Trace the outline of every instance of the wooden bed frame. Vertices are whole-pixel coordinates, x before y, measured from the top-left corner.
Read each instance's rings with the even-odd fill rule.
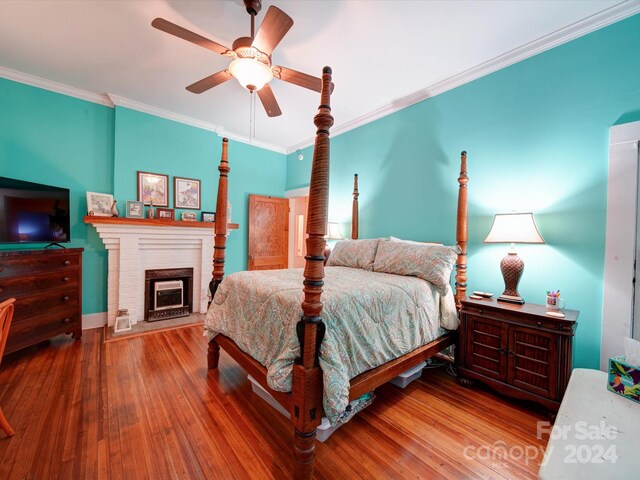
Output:
[[[267,384],[265,367],[244,352],[229,338],[220,334],[210,341],[208,351],[208,368],[215,369],[218,365],[220,346],[284,407],[288,410],[295,428],[294,449],[294,479],[307,479],[312,477],[315,457],[315,432],[323,417],[323,380],[318,361],[319,348],[325,333],[325,326],[321,318],[322,307],[321,298],[324,274],[324,256],[329,187],[329,130],[333,123],[330,104],[331,69],[325,66],[322,77],[321,103],[314,121],[317,128],[310,185],[307,227],[307,253],[304,271],[304,300],[302,304],[303,316],[296,326],[302,352],[293,367],[292,393],[273,391]],[[454,344],[457,338],[457,332],[450,332],[441,337],[383,365],[363,373],[351,380],[349,401],[354,400]],[[226,220],[229,165],[227,155],[228,140],[223,138],[215,227],[215,239],[212,281],[210,287],[213,296],[224,275],[224,261],[227,218]],[[466,152],[462,152],[460,173],[457,218],[457,243],[461,248],[456,267],[456,288],[455,297],[458,310],[466,292],[467,198]],[[358,238],[358,187],[356,174],[354,180],[352,238]]]

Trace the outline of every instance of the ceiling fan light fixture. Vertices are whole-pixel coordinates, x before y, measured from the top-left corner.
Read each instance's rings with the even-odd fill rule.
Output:
[[[232,76],[237,79],[241,86],[250,91],[260,90],[262,88],[273,79],[273,74],[270,67],[254,58],[239,58],[231,62],[228,69]]]

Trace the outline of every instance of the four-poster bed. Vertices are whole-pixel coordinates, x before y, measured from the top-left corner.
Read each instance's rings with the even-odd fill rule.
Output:
[[[329,129],[333,123],[330,104],[331,70],[325,66],[322,77],[321,104],[314,120],[317,128],[310,185],[307,229],[307,252],[303,286],[302,317],[295,326],[294,344],[280,332],[259,322],[251,325],[251,339],[222,334],[224,328],[217,329],[209,343],[208,368],[217,368],[220,346],[235,360],[288,411],[295,428],[294,448],[295,464],[295,478],[311,478],[313,471],[316,427],[320,424],[324,412],[328,414],[327,401],[323,404],[323,390],[330,393],[334,386],[325,384],[327,376],[323,376],[323,369],[341,369],[320,353],[326,353],[327,345],[341,345],[331,325],[344,327],[338,311],[339,304],[346,304],[353,309],[366,309],[367,305],[356,298],[345,297],[350,283],[363,284],[374,280],[374,275],[387,275],[384,283],[399,282],[398,275],[341,267],[329,267],[328,279],[341,285],[337,288],[329,282],[325,285],[324,255],[329,185]],[[373,368],[363,369],[362,365],[352,366],[362,372],[347,379],[348,403],[359,399],[379,386],[453,344],[457,337],[455,330],[445,331],[439,323],[433,331],[438,333],[428,337],[414,334],[412,350],[381,362],[378,356],[373,363]],[[225,138],[223,145],[217,205],[218,217],[216,225],[213,278],[210,286],[213,297],[212,309],[220,307],[232,295],[238,284],[228,288],[229,279],[258,274],[270,276],[286,290],[295,289],[300,296],[299,287],[292,288],[286,283],[289,279],[276,272],[240,272],[231,276],[223,284],[226,234],[226,210],[229,167],[227,157],[227,142]],[[457,263],[455,304],[458,308],[466,290],[467,196],[466,153],[463,151],[460,170],[457,230],[458,248],[440,246],[440,251],[449,256],[451,264]],[[290,376],[282,383],[290,382],[290,393],[272,389],[267,382],[267,376],[273,374],[270,364],[268,371],[263,360],[271,354],[269,345],[262,351],[247,353],[250,342],[264,344],[267,337],[277,337],[287,354],[296,353]],[[440,302],[439,310],[447,290],[454,304],[447,277],[443,290],[415,277],[406,277],[407,281],[416,284],[419,292],[426,292],[424,301]],[[354,181],[352,238],[358,238],[358,188],[356,175]],[[264,298],[277,299],[272,308],[287,304],[280,301],[280,292],[263,286],[252,276],[256,290],[262,287]],[[348,362],[353,359],[343,356],[338,363]],[[355,281],[340,275],[357,275]],[[408,287],[395,285],[396,293]],[[232,317],[239,307],[235,306],[228,316]],[[371,331],[372,337],[386,333]],[[226,327],[232,330],[231,322],[227,322]],[[373,295],[365,298],[375,302]],[[285,330],[284,319],[280,329]]]

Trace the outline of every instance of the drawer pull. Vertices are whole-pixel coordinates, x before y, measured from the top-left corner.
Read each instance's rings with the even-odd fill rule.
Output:
[[[63,280],[63,282],[67,282],[71,279],[68,277],[64,277]]]
[[[542,326],[542,322],[538,321],[537,324],[537,326],[541,327]]]
[[[63,323],[67,324],[71,322],[71,318],[67,318],[69,317],[63,319]]]
[[[504,348],[500,348],[499,351],[500,354],[502,355],[506,355],[507,352],[506,351]]]
[[[64,302],[68,302],[70,299],[70,297],[69,296],[66,296],[62,297],[62,299]]]
[[[512,357],[512,358],[516,356],[514,355],[516,355],[514,351],[508,351],[508,356]]]
[[[67,266],[71,264],[71,261],[69,260],[65,260],[63,263],[63,265]]]

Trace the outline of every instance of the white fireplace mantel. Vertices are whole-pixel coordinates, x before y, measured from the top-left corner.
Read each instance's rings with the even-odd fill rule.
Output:
[[[84,222],[94,226],[108,251],[108,294],[107,305],[109,326],[114,325],[117,309],[128,309],[131,322],[144,321],[145,270],[175,268],[193,268],[193,285],[192,298],[193,312],[205,313],[207,308],[207,289],[211,278],[215,223],[152,220],[86,216]],[[228,224],[229,229],[238,229],[237,224]]]

